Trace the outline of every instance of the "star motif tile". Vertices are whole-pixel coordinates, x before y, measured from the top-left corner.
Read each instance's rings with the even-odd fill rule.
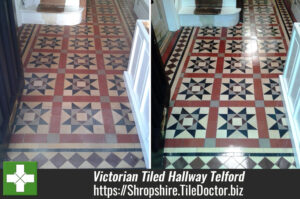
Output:
[[[191,56],[189,59],[189,61],[185,72],[188,73],[215,73],[217,60],[217,57],[207,57]]]
[[[224,60],[224,64],[223,73],[234,74],[249,74],[253,73],[252,59],[248,57],[225,57]]]
[[[52,103],[50,102],[21,102],[21,103],[18,110],[17,109],[16,117],[15,119],[13,132],[16,134],[47,134],[49,131],[49,126],[51,117]]]
[[[255,23],[258,24],[262,24],[266,25],[271,24],[278,24],[277,20],[275,16],[276,15],[255,15]]]
[[[202,37],[220,37],[221,35],[221,28],[217,27],[204,27],[202,28],[203,27],[199,28],[199,32],[198,32],[197,36]]]
[[[67,102],[63,102],[62,105],[61,120],[61,124],[60,133],[65,134],[101,134],[105,133],[103,123],[103,119],[101,107],[100,103],[77,102],[73,103]]]
[[[79,53],[73,54],[75,53],[69,53],[67,56],[67,63],[66,68],[69,69],[87,69],[94,70],[98,69],[97,64],[96,55],[91,53],[85,54]]]
[[[117,134],[136,134],[137,132],[135,125],[134,118],[131,108],[129,103],[121,102],[123,103],[111,103],[114,126]]]
[[[273,15],[274,13],[273,7],[270,5],[263,5],[259,6],[256,6],[253,8],[255,16],[256,15],[261,15],[259,14],[269,15]]]
[[[254,0],[253,2],[253,6],[254,4],[256,8],[259,4],[259,6],[263,5],[267,5],[271,6],[272,4],[272,2],[268,0]]]
[[[258,138],[258,134],[256,116],[256,112],[254,107],[246,107],[248,108],[241,107],[234,107],[230,108],[224,107],[220,107],[219,110],[218,121],[217,138],[251,138],[256,139]]]
[[[41,25],[40,33],[45,34],[63,34],[64,32],[64,28],[63,26],[49,25]]]
[[[249,78],[242,79],[240,78],[224,78],[222,79],[221,92],[220,99],[223,100],[243,100],[241,101],[248,100],[254,100],[254,90],[253,79]]]
[[[106,77],[107,77],[107,81],[108,91],[110,96],[127,96],[127,94],[124,79],[123,80],[123,75],[111,74],[107,74]]]
[[[33,52],[30,57],[29,62],[26,67],[29,68],[45,68],[54,69],[58,68],[60,59],[60,54],[58,53],[51,53],[37,52]]]
[[[108,7],[100,6],[102,7],[97,7],[96,9],[99,14],[109,14],[109,15],[113,14],[117,14],[117,12],[115,8],[113,7]]]
[[[49,96],[54,95],[54,91],[56,80],[56,73],[26,73],[24,74],[25,84],[23,94],[29,96]]]
[[[220,41],[218,40],[205,40],[197,39],[195,42],[193,50],[193,53],[218,53],[218,50]]]
[[[225,53],[256,53],[257,49],[257,45],[256,40],[226,40]]]
[[[279,83],[279,79],[277,78],[272,78],[266,79],[268,78],[263,78],[262,80],[261,78],[262,84],[263,94],[264,100],[271,101],[280,101],[282,100],[281,95],[280,87]]]
[[[256,32],[258,37],[281,37],[281,35],[280,31],[279,26],[256,26]]]
[[[287,57],[280,57],[278,56],[274,57],[268,56],[270,57],[259,57],[260,61],[261,74],[262,73],[269,74],[273,73],[278,74],[276,73],[282,74],[284,69],[286,58]]]
[[[251,31],[249,26],[232,26],[234,27],[229,27],[227,31],[227,37],[247,37],[251,36]]]
[[[98,76],[95,74],[67,74],[65,75],[64,88],[64,96],[98,96],[100,95],[99,90]]]
[[[250,16],[249,15],[245,15],[243,16],[244,24],[249,25],[251,24]]]
[[[70,37],[69,42],[69,49],[72,50],[95,50],[95,47],[94,38],[74,38]]]
[[[207,107],[200,107],[202,108],[194,107],[174,107],[172,110],[170,117],[167,124],[166,138],[205,138],[207,125],[209,108]]]
[[[70,35],[77,35],[75,36],[82,35],[94,35],[93,25],[84,25],[86,24],[82,25],[70,26]]]
[[[97,18],[99,23],[102,24],[120,24],[120,21],[117,16],[109,15],[110,16],[102,15],[98,15]]]
[[[62,45],[62,37],[56,37],[46,36],[48,37],[43,36],[39,36],[37,39],[36,44],[35,42],[35,47],[33,48],[38,49],[61,49]]]
[[[268,128],[269,136],[272,139],[290,139],[288,128],[288,123],[287,119],[285,115],[284,108],[282,107],[266,107],[265,110],[266,111]]]
[[[99,26],[100,30],[100,35],[109,36],[124,36],[125,34],[123,30],[122,26],[118,25],[101,25]]]
[[[128,65],[129,57],[129,55],[127,54],[103,54],[105,69],[110,70],[126,70]]]
[[[108,6],[109,7],[113,5],[113,2],[109,0],[99,0],[95,2],[96,4],[96,6],[102,6],[100,7],[104,6]]]
[[[214,79],[212,78],[183,78],[183,80],[177,96],[176,100],[210,100],[211,98],[212,90]]]
[[[259,53],[286,53],[286,51],[282,40],[258,40],[258,43]]]
[[[128,44],[127,40],[124,38],[101,38],[101,41],[102,49],[108,51],[125,51],[130,50]]]

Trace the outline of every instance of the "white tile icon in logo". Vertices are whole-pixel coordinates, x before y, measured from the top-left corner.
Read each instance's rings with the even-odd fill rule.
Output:
[[[26,174],[24,171],[24,165],[16,165],[16,173],[11,175],[7,175],[7,183],[15,183],[16,185],[16,192],[24,192],[24,187],[26,183],[33,183],[34,181],[34,175],[32,174]]]

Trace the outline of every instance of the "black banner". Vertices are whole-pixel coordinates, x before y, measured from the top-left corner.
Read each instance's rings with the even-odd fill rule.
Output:
[[[198,198],[245,198],[249,199],[272,198],[299,198],[298,193],[299,185],[297,182],[300,178],[300,170],[199,170],[94,170],[86,169],[78,170],[59,170],[39,169],[37,179],[37,188],[38,196],[3,196],[3,183],[0,187],[1,198],[66,198],[78,199],[99,198]],[[1,177],[3,180],[3,173],[1,170]]]

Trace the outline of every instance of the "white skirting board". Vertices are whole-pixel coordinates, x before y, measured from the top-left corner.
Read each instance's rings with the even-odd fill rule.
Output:
[[[285,78],[281,75],[279,76],[281,92],[283,99],[285,109],[285,113],[287,117],[287,121],[289,129],[289,134],[291,138],[292,145],[295,153],[294,158],[295,156],[296,167],[299,168],[300,168],[300,164],[299,160],[300,154],[300,129],[298,129],[298,125],[295,123],[296,121],[292,119],[288,119],[291,118],[293,118],[291,107],[291,105],[289,101],[287,93],[288,93],[287,84]]]

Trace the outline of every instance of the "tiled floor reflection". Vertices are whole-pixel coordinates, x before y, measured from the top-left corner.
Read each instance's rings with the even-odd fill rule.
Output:
[[[6,159],[17,161],[38,161],[39,168],[144,168],[145,166],[137,133],[123,78],[123,73],[127,68],[134,25],[137,17],[133,14],[133,0],[89,0],[87,10],[87,20],[79,25],[75,26],[25,25],[20,28],[19,34],[25,73],[25,86],[19,109],[18,109],[11,140]]]
[[[165,168],[295,168],[294,158],[281,96],[278,76],[282,74],[291,33],[292,20],[282,0],[247,0],[244,6],[244,22],[229,28],[216,28],[208,27],[204,28],[186,27],[179,30],[179,38],[174,46],[169,47],[172,51],[166,62],[166,70],[172,90],[164,153],[164,160]]]

